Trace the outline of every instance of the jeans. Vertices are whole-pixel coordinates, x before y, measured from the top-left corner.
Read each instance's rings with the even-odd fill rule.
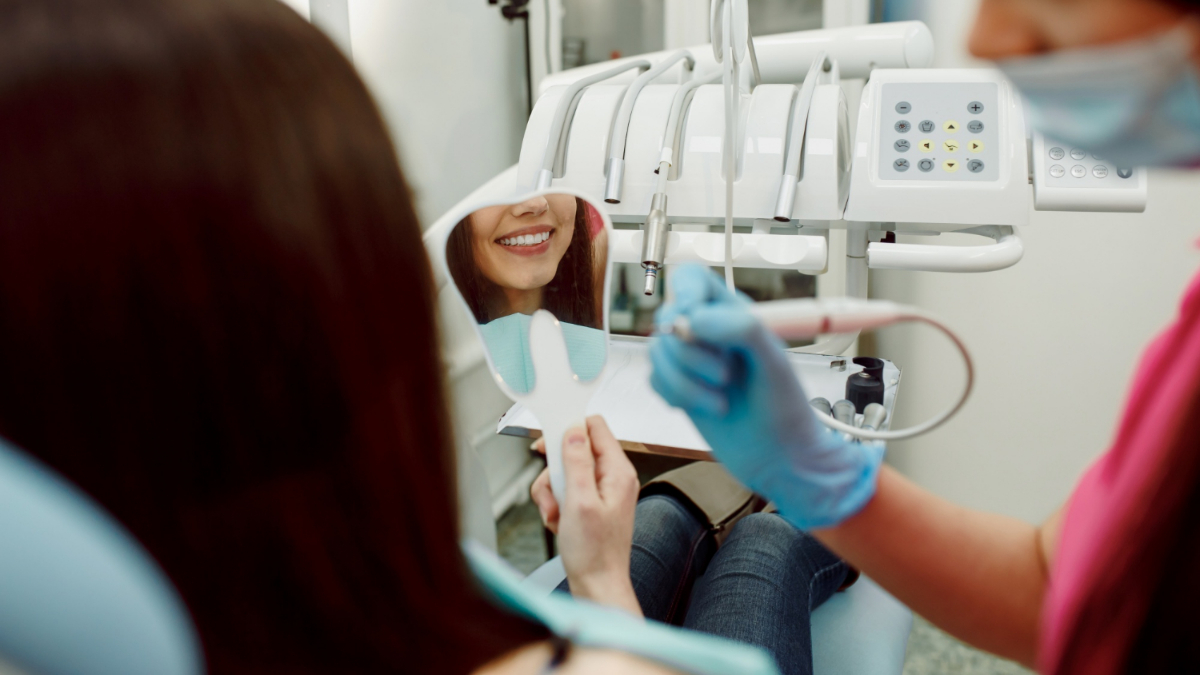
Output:
[[[706,524],[678,500],[668,495],[651,495],[639,501],[636,513],[631,569],[632,583],[646,618],[761,646],[772,653],[784,675],[812,673],[810,613],[841,587],[850,569],[816,540],[773,514],[755,513],[740,520],[719,549]],[[565,580],[558,590],[568,590]]]

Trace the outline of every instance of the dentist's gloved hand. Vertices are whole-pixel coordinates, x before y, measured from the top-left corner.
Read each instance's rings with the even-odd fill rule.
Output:
[[[670,326],[680,314],[688,318],[695,342],[689,343],[672,334],[658,337],[651,346],[652,386],[670,404],[685,410],[719,459],[738,480],[775,503],[782,517],[803,530],[831,527],[860,511],[873,496],[883,455],[883,444],[860,444],[826,428],[817,418],[784,353],[784,344],[748,312],[748,301],[731,293],[720,279],[704,267],[690,265],[679,268],[671,278],[675,299],[661,308],[656,323],[661,327]]]

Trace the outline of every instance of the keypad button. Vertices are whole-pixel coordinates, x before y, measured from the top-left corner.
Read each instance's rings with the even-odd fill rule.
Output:
[[[1086,152],[1080,149],[1072,149],[1070,153],[1072,159],[1077,160],[1082,160],[1086,158],[1087,154]]]
[[[982,141],[976,140],[970,140],[967,144],[968,150],[973,153],[978,153],[983,151],[984,145]]]
[[[911,123],[905,120],[901,120],[895,123],[895,130],[900,133],[907,133],[911,128]]]
[[[921,151],[926,153],[931,152],[934,146],[932,140],[928,139],[923,139],[918,143],[918,147]]]
[[[903,139],[895,141],[894,147],[896,151],[901,152],[907,152],[911,146],[908,140]]]
[[[951,120],[945,122],[943,126],[944,130],[948,133],[955,133],[959,130],[961,125],[957,121]]]
[[[1129,168],[1118,168],[1117,171],[1118,176],[1123,179],[1129,179],[1133,174],[1133,169]]]
[[[968,104],[967,109],[971,114],[981,114],[984,110],[984,106],[980,101],[974,101]]]
[[[1081,165],[1077,165],[1071,168],[1071,172],[1072,176],[1076,178],[1083,178],[1087,175],[1087,171],[1085,167]]]
[[[1066,172],[1064,167],[1058,164],[1050,166],[1049,171],[1050,175],[1055,178],[1062,178]]]
[[[967,163],[967,167],[970,172],[975,173],[979,173],[983,171],[985,167],[985,165],[983,161],[976,159],[972,159]]]
[[[1092,173],[1094,177],[1102,179],[1107,177],[1109,174],[1109,169],[1104,165],[1098,165],[1093,168]]]
[[[943,146],[946,151],[952,153],[958,151],[960,146],[958,142],[952,139],[947,139],[949,140],[944,141]]]
[[[960,162],[957,160],[950,159],[952,160],[945,160],[943,164],[943,170],[949,173],[954,173],[958,171],[960,167]]]
[[[1062,160],[1065,156],[1065,152],[1063,148],[1059,147],[1052,147],[1049,151],[1049,155],[1051,159],[1056,160]]]
[[[908,160],[902,158],[894,161],[893,165],[896,171],[901,172],[906,172],[910,168],[910,164]]]
[[[901,114],[908,114],[912,108],[910,102],[899,102],[895,107],[896,111]]]
[[[985,128],[983,122],[978,120],[973,120],[968,123],[968,130],[973,133],[977,134],[982,132]]]
[[[925,120],[919,123],[919,129],[924,133],[931,133],[936,129],[936,125],[933,121],[929,120]]]
[[[931,159],[923,159],[918,162],[918,168],[923,172],[927,173],[933,170],[935,166],[935,162]]]

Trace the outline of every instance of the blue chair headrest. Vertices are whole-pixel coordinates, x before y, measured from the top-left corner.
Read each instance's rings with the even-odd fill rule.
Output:
[[[202,652],[186,608],[164,573],[129,533],[83,493],[37,461],[0,441],[0,657],[16,667],[46,675],[200,675],[204,670]]]

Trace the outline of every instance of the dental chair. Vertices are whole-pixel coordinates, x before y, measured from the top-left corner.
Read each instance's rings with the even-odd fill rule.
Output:
[[[204,671],[201,649],[186,609],[164,573],[134,538],[87,496],[32,458],[0,440],[0,672],[33,675],[201,675]]]
[[[815,675],[899,675],[903,670],[907,644],[913,621],[911,611],[867,577],[863,576],[847,590],[836,594],[812,613],[811,632]],[[550,593],[567,577],[560,557],[555,557],[530,574],[523,582],[527,587]]]

